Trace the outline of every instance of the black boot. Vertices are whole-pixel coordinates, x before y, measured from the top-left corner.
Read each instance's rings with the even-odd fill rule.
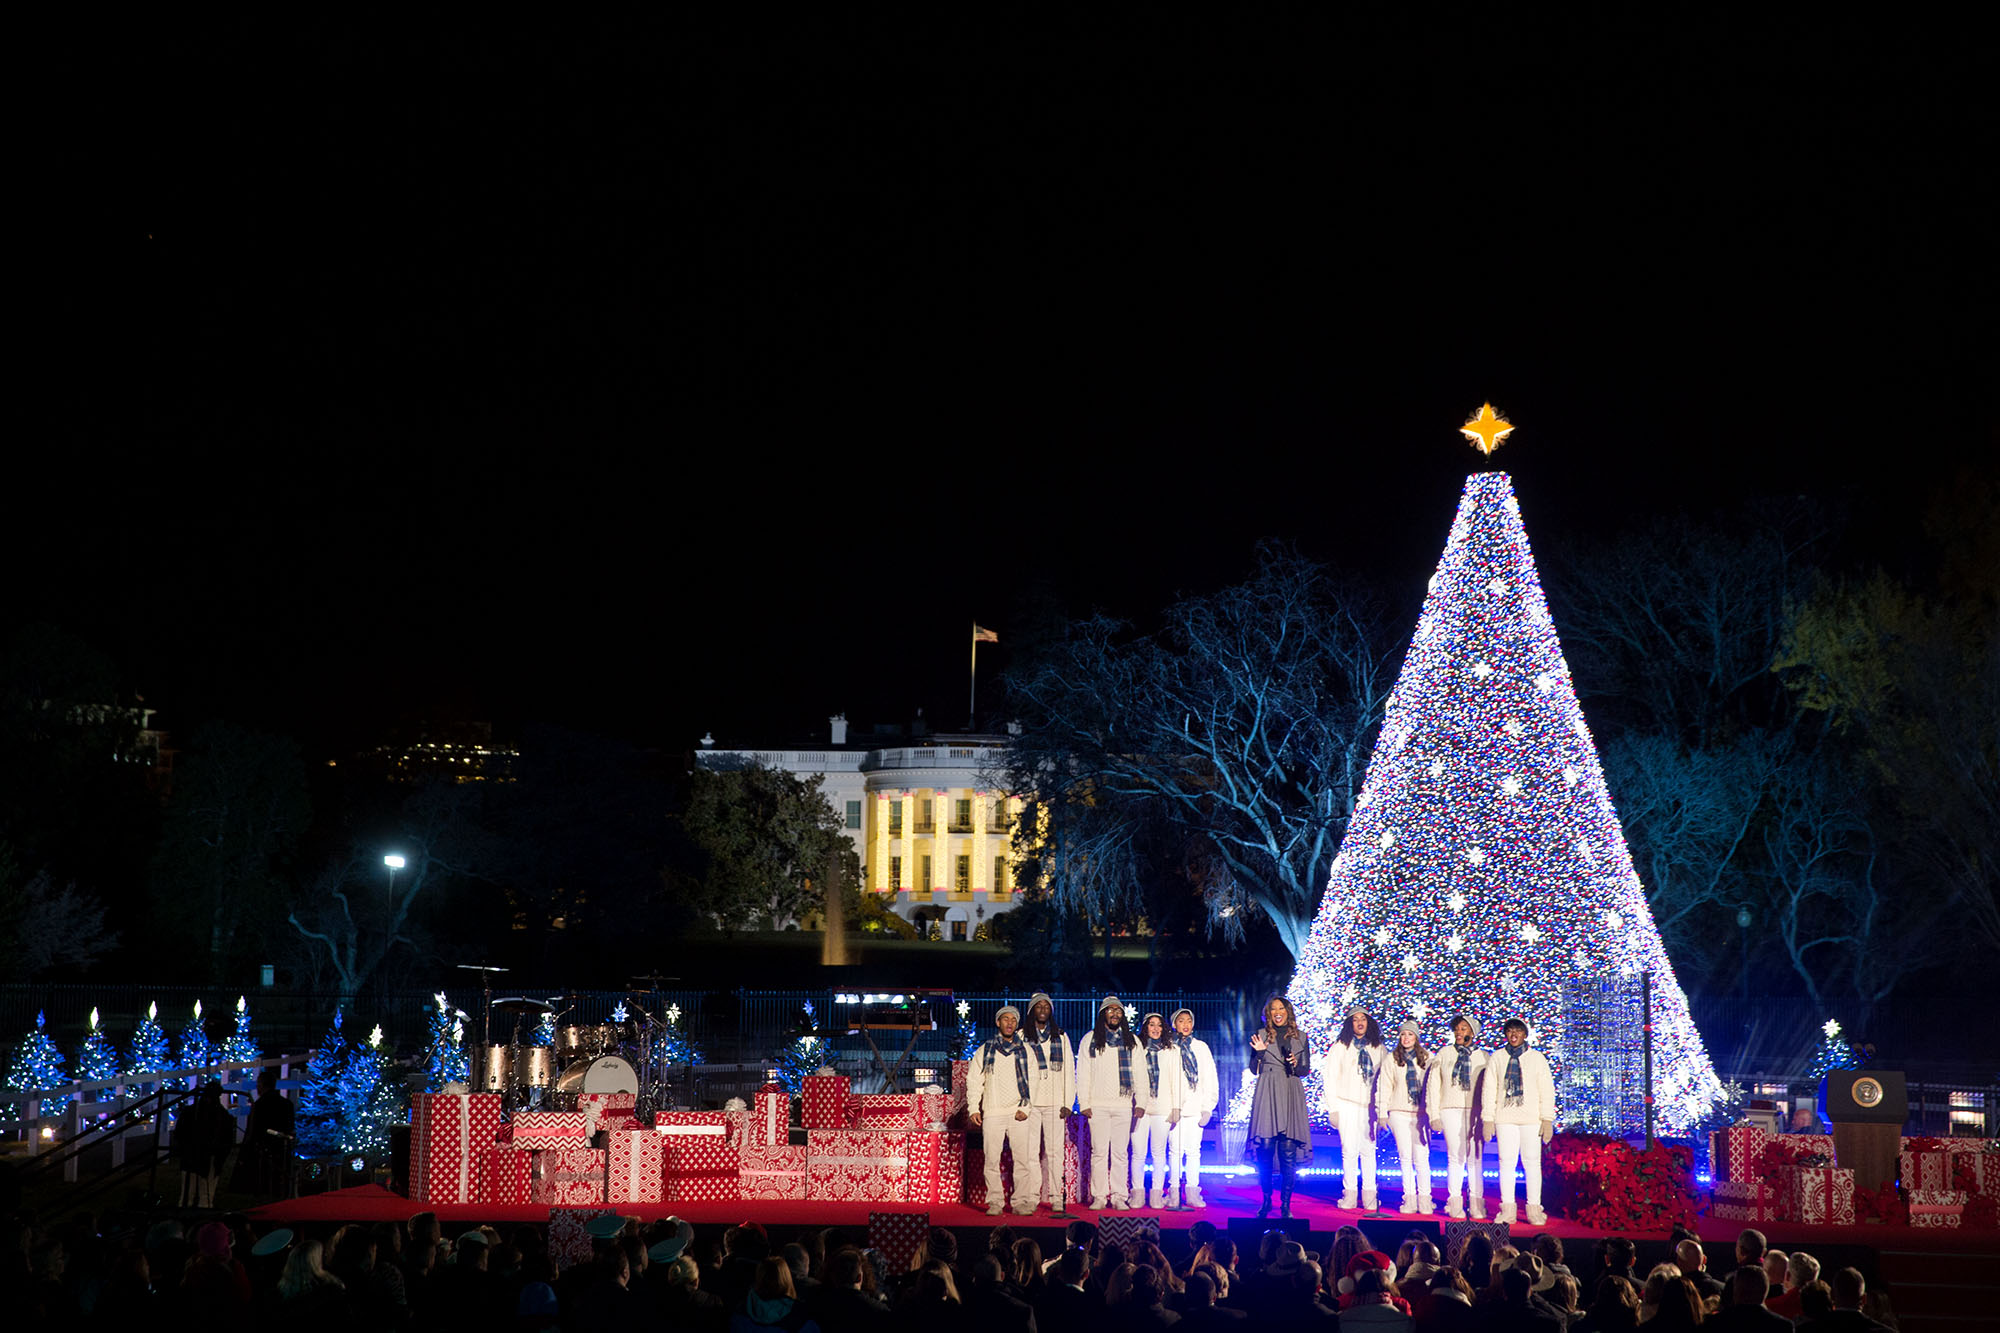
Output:
[[[1262,1193],[1262,1204],[1256,1216],[1260,1219],[1268,1218],[1272,1210],[1273,1178],[1274,1174],[1273,1155],[1267,1144],[1257,1152],[1256,1159],[1257,1174]]]
[[[1296,1160],[1290,1152],[1280,1154],[1281,1190],[1281,1217],[1290,1219],[1293,1215],[1291,1205],[1296,1176]]]

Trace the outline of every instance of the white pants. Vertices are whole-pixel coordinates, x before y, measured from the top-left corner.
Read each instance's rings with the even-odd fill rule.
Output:
[[[1169,1124],[1169,1115],[1148,1113],[1139,1117],[1133,1128],[1133,1153],[1132,1170],[1135,1193],[1144,1180],[1144,1162],[1150,1158],[1152,1165],[1151,1190],[1153,1195],[1162,1195],[1172,1188],[1170,1177],[1171,1141],[1174,1126]]]
[[[1091,1206],[1096,1209],[1127,1206],[1130,1188],[1130,1155],[1133,1123],[1130,1103],[1115,1107],[1092,1107],[1089,1115],[1091,1146],[1090,1182]]]
[[[1031,1111],[1027,1120],[1016,1120],[1012,1109],[999,1109],[982,1116],[984,1147],[984,1169],[989,1211],[1000,1208],[1004,1199],[1001,1164],[1003,1146],[1012,1150],[1013,1204],[1016,1212],[1031,1213],[1038,1202],[1042,1176],[1035,1114]]]
[[[1172,1131],[1169,1145],[1167,1190],[1170,1203],[1177,1198],[1176,1191],[1181,1182],[1185,1181],[1187,1198],[1192,1205],[1200,1202],[1200,1158],[1202,1131],[1198,1116],[1184,1111],[1182,1118]]]
[[[1042,1155],[1039,1198],[1042,1203],[1060,1202],[1066,1199],[1064,1172],[1066,1136],[1058,1107],[1037,1107],[1030,1110],[1029,1131],[1030,1154],[1038,1152]]]
[[[1377,1190],[1377,1157],[1375,1140],[1368,1130],[1369,1112],[1367,1106],[1336,1098],[1335,1105],[1343,1165],[1343,1197],[1351,1197],[1359,1184],[1371,1199]]]
[[[1432,1206],[1432,1179],[1428,1136],[1419,1136],[1417,1114],[1410,1111],[1391,1111],[1389,1119],[1401,1166],[1403,1198],[1405,1202],[1415,1201],[1420,1204],[1423,1212],[1428,1213]]]
[[[1483,1195],[1483,1181],[1481,1177],[1481,1146],[1474,1137],[1476,1131],[1470,1108],[1444,1108],[1437,1112],[1447,1151],[1447,1203],[1459,1200],[1463,1189],[1466,1202],[1481,1200]]]
[[[1502,1208],[1512,1207],[1514,1196],[1514,1175],[1517,1161],[1522,1168],[1526,1184],[1526,1207],[1531,1210],[1539,1210],[1542,1206],[1541,1142],[1538,1124],[1502,1124],[1497,1125],[1498,1135],[1500,1203]]]

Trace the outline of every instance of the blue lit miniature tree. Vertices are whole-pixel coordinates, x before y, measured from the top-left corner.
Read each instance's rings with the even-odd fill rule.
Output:
[[[1823,1040],[1815,1047],[1809,1070],[1809,1078],[1818,1081],[1832,1071],[1858,1067],[1861,1059],[1843,1035],[1839,1021],[1830,1019],[1822,1026]]]
[[[94,1006],[90,1014],[90,1028],[77,1056],[76,1078],[83,1083],[117,1079],[120,1072],[120,1058],[117,1049],[102,1029],[99,1011]],[[110,1090],[106,1089],[91,1096],[88,1100],[101,1100],[110,1096]]]
[[[342,1156],[381,1157],[387,1153],[389,1128],[405,1119],[399,1091],[390,1076],[394,1065],[390,1054],[383,1046],[383,1034],[379,1024],[372,1032],[368,1044],[354,1047],[342,1068],[337,1091],[341,1107],[338,1146]]]
[[[425,1091],[433,1093],[441,1092],[447,1084],[468,1082],[469,1076],[469,1056],[464,1046],[462,1021],[448,1003],[445,993],[439,992],[434,997],[436,1002],[428,1017],[429,1029],[425,1055]]]
[[[216,1049],[210,1044],[203,1021],[201,1000],[194,1001],[191,1020],[182,1033],[177,1050],[176,1067],[185,1070],[202,1070],[215,1062],[217,1055]]]
[[[1357,1002],[1381,1016],[1384,1027],[1415,1017],[1428,1044],[1441,1043],[1452,1011],[1474,1014],[1489,1036],[1508,1015],[1524,1018],[1555,1069],[1565,1122],[1599,1113],[1583,1080],[1565,1082],[1565,1067],[1594,1035],[1570,1030],[1561,998],[1566,984],[1592,977],[1652,977],[1655,1095],[1660,1123],[1671,1134],[1699,1124],[1721,1091],[1635,872],[1539,581],[1509,477],[1490,471],[1469,478],[1385,715],[1368,770],[1289,993],[1305,1026],[1324,1032]]]
[[[699,1064],[704,1061],[701,1052],[693,1046],[681,1024],[682,1011],[675,1002],[664,1011],[665,1024],[653,1035],[657,1053],[669,1064]]]
[[[306,1077],[301,1088],[296,1120],[299,1154],[305,1157],[323,1156],[339,1150],[341,1142],[341,1122],[346,1109],[342,1096],[343,1081],[352,1049],[342,1030],[343,1014],[337,1009],[330,1027],[310,1059]]]
[[[827,1054],[826,1047],[815,1031],[814,1006],[808,1000],[803,1007],[803,1017],[793,1036],[777,1054],[774,1061],[780,1082],[793,1097],[801,1095],[803,1078],[821,1068]]]
[[[68,1082],[60,1049],[47,1034],[45,1013],[38,1012],[35,1028],[25,1035],[12,1054],[6,1085],[10,1090],[19,1092],[59,1088]],[[69,1099],[66,1093],[43,1099],[40,1114],[46,1118],[56,1116]]]
[[[171,1052],[168,1038],[157,1022],[158,1007],[156,1002],[149,1004],[146,1015],[136,1027],[124,1072],[132,1082],[128,1084],[131,1096],[144,1096],[157,1089],[157,1081],[138,1081],[147,1075],[154,1075],[170,1067]]]
[[[249,1035],[251,1021],[246,998],[240,995],[236,1005],[234,1032],[222,1043],[218,1053],[221,1062],[254,1062],[262,1058],[262,1052]]]

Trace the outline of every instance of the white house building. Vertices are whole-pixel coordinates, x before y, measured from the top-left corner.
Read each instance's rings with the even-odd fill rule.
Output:
[[[1003,764],[1007,736],[992,734],[873,734],[850,741],[845,715],[829,718],[829,742],[825,747],[770,749],[725,747],[705,735],[695,757],[704,766],[751,762],[804,777],[823,776],[822,790],[844,820],[863,867],[867,890],[893,896],[896,913],[915,923],[938,922],[946,939],[969,940],[992,916],[1010,909],[1016,901],[1011,851],[1012,833],[1022,802],[992,786]]]

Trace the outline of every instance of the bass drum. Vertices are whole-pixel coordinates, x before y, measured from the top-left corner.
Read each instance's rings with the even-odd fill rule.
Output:
[[[619,1056],[604,1056],[594,1060],[572,1064],[565,1070],[557,1084],[557,1091],[572,1098],[579,1093],[603,1094],[612,1093],[627,1093],[636,1095],[639,1090],[637,1072],[631,1063]]]

